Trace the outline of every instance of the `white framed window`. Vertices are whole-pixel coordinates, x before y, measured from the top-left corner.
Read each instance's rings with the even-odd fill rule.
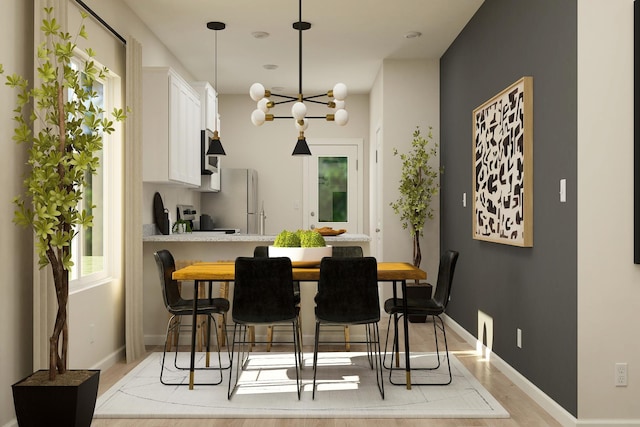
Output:
[[[121,232],[122,148],[122,133],[120,124],[114,122],[115,132],[103,135],[103,149],[95,155],[100,159],[96,173],[87,177],[88,185],[84,189],[80,209],[84,209],[93,215],[93,225],[87,228],[79,227],[71,245],[72,260],[74,264],[70,272],[70,291],[74,292],[87,288],[109,282],[113,277],[119,276],[120,263],[118,259],[122,242]],[[93,102],[108,114],[115,108],[121,108],[122,101],[120,77],[108,71],[104,79],[95,79],[92,89],[97,95]],[[72,61],[72,66],[76,69],[83,70],[85,60],[80,52]],[[101,67],[100,63],[95,65]]]

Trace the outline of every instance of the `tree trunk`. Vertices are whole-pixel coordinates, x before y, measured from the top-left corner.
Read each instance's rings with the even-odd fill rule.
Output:
[[[49,379],[54,380],[57,374],[62,374],[66,373],[68,340],[67,321],[67,310],[69,290],[69,275],[62,263],[62,258],[61,254],[56,254],[56,251],[50,247],[47,251],[48,258],[52,267],[58,307],[53,333],[50,338],[49,359]],[[60,340],[62,334],[62,343]]]
[[[419,239],[419,235],[416,233],[413,237],[413,264],[414,266],[419,268],[420,266],[422,257],[421,252]]]

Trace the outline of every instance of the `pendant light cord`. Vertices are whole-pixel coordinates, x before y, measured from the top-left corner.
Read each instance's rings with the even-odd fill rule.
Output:
[[[218,50],[217,37],[218,31],[215,31],[214,44],[215,49],[214,56],[214,82],[215,88],[214,86],[215,94],[215,107],[216,114],[214,118],[214,128],[215,132],[218,132],[217,126],[218,118],[217,120],[218,100],[218,93],[217,74],[218,76],[217,67],[217,60],[218,56],[217,54]]]
[[[302,0],[299,0],[299,19],[298,23],[299,41],[299,97],[302,98],[302,41]],[[300,98],[299,101],[303,101]]]

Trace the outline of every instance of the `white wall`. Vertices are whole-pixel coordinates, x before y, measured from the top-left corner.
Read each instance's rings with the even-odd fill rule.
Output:
[[[384,164],[383,173],[384,188],[379,190],[383,195],[384,259],[412,261],[412,239],[408,230],[403,229],[398,215],[394,213],[389,204],[399,198],[398,187],[401,176],[401,159],[393,154],[393,149],[397,148],[399,153],[407,153],[411,148],[415,126],[420,126],[422,135],[426,137],[430,126],[432,126],[433,141],[439,144],[439,82],[439,60],[386,60],[378,79],[382,78],[382,95],[375,95],[382,104],[382,114],[380,118],[383,130],[383,149],[379,156]],[[429,281],[435,280],[438,270],[440,238],[439,227],[439,196],[433,200],[433,207],[436,211],[433,220],[427,221],[424,230],[424,236],[421,240],[422,261],[421,268],[427,270]],[[432,162],[433,168],[439,168],[439,149],[438,155]],[[372,111],[380,107],[372,105]]]
[[[143,51],[142,58],[143,66],[170,66],[188,81],[194,80],[191,74],[177,59],[143,22],[121,0],[111,0],[107,2],[100,0],[85,0],[86,4],[107,22],[123,37],[133,37],[142,44]],[[156,191],[160,192],[166,207],[178,204],[192,204],[199,208],[199,195],[190,191],[185,192],[183,188],[152,184],[143,184],[143,224],[153,224],[152,208],[153,204],[153,196]],[[171,210],[172,215],[175,216],[175,212]]]
[[[301,209],[294,209],[294,201],[302,201],[303,195],[302,179],[303,161],[301,157],[291,155],[297,141],[298,133],[291,120],[281,119],[266,123],[258,127],[251,124],[250,116],[255,107],[255,102],[249,97],[247,88],[247,95],[223,95],[219,97],[219,109],[221,117],[221,140],[227,154],[223,159],[223,167],[240,168],[252,168],[258,171],[259,201],[263,200],[266,216],[266,234],[276,234],[283,229],[296,229],[302,227],[303,214]],[[369,133],[369,95],[350,95],[346,99],[350,122],[344,127],[324,120],[312,120],[305,134],[308,140],[322,138],[362,138],[364,142],[364,153],[369,151]],[[368,169],[368,160],[365,155],[365,161],[361,163],[367,177]],[[365,183],[365,207],[368,203],[368,187]],[[280,106],[288,116],[288,106]],[[369,225],[366,218],[365,229]],[[215,216],[216,212],[207,212]]]
[[[579,0],[578,5],[578,288],[578,410],[580,420],[588,420],[635,419],[634,425],[640,424],[640,408],[637,403],[640,392],[640,342],[638,338],[638,310],[640,306],[640,266],[633,264],[633,153],[634,120],[633,115],[633,0]],[[614,387],[614,366],[615,362],[627,362],[629,367],[629,386],[624,388]]]
[[[5,75],[16,73],[29,78],[32,74],[33,66],[31,53],[33,44],[33,2],[21,0],[3,0],[0,18],[0,63],[4,66],[5,74],[0,77],[0,146],[3,152],[2,166],[0,170],[0,214],[5,225],[0,246],[0,258],[6,267],[0,286],[2,293],[0,300],[0,323],[3,327],[2,337],[2,363],[0,363],[0,425],[5,425],[15,417],[11,392],[11,385],[32,372],[32,361],[30,355],[32,351],[32,259],[32,231],[15,225],[11,221],[14,211],[13,198],[22,191],[22,176],[26,171],[25,163],[26,155],[25,147],[17,145],[12,139],[14,124],[12,120],[15,97],[15,91],[5,85]]]

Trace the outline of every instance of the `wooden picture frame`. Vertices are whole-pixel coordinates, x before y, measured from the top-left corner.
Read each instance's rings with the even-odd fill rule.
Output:
[[[473,112],[473,239],[523,247],[533,247],[533,77],[524,76],[478,107]]]

